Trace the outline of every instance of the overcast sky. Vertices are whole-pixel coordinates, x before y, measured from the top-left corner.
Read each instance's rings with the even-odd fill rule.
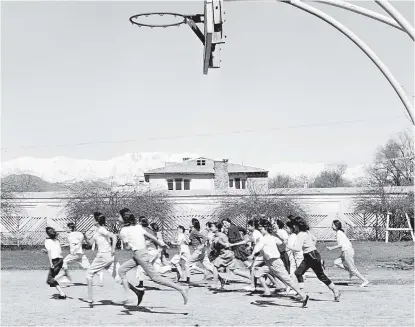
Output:
[[[395,134],[411,127],[403,106],[395,92],[370,60],[348,39],[326,23],[287,4],[266,2],[225,3],[227,43],[222,47],[222,68],[202,75],[202,44],[187,26],[165,29],[148,29],[132,26],[128,20],[131,15],[150,11],[173,11],[190,14],[203,13],[203,2],[169,2],[2,2],[2,90],[1,135],[2,161],[24,156],[43,158],[59,156],[103,160],[130,152],[192,152],[208,157],[221,157],[259,167],[268,167],[279,162],[335,163],[342,162],[351,165],[370,162],[376,148]],[[364,17],[336,8],[314,4],[347,25],[367,42],[385,62],[412,97],[414,82],[413,42],[403,32]],[[413,23],[413,2],[392,2]],[[366,1],[359,4],[380,12],[376,4]],[[125,140],[136,140],[135,142],[103,143]],[[255,132],[234,133],[245,130],[255,130]],[[92,143],[76,147],[77,143]]]

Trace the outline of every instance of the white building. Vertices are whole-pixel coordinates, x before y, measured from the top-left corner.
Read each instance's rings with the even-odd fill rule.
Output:
[[[184,158],[182,163],[166,163],[164,167],[151,170],[144,174],[145,179],[149,184],[150,190],[179,191],[216,190],[225,192],[230,189],[239,190],[247,189],[248,184],[254,184],[263,187],[267,187],[268,172],[264,169],[229,163],[227,160],[216,161],[208,158],[201,157],[196,159],[192,159]]]

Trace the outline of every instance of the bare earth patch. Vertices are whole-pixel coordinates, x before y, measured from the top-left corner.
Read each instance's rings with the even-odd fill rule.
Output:
[[[90,309],[81,299],[87,297],[83,271],[73,271],[72,275],[77,285],[64,289],[68,296],[68,300],[56,300],[51,297],[57,292],[45,284],[47,271],[2,271],[1,285],[2,289],[1,300],[2,326],[23,326],[46,325],[53,326],[76,325],[137,325],[144,326],[167,325],[277,325],[328,326],[414,326],[413,301],[414,294],[413,271],[395,271],[392,276],[388,269],[377,269],[363,272],[374,282],[369,288],[361,289],[356,279],[350,285],[346,273],[329,269],[329,276],[333,276],[333,280],[340,283],[339,287],[343,294],[340,303],[333,302],[333,297],[326,287],[315,278],[306,278],[306,289],[311,298],[307,308],[302,309],[299,303],[286,297],[263,298],[259,294],[251,295],[241,290],[244,284],[236,283],[227,286],[225,291],[213,292],[204,287],[195,287],[190,289],[190,299],[187,306],[183,305],[181,295],[177,292],[147,281],[146,285],[150,286],[140,307],[124,307],[116,303],[123,299],[122,288],[111,279],[109,275],[105,275],[104,287],[94,286],[96,300],[102,303]],[[132,292],[129,299],[134,300]]]
[[[314,277],[306,278],[306,291],[311,297],[307,308],[302,309],[300,303],[288,297],[280,296],[267,298],[241,291],[245,284],[240,281],[227,285],[225,291],[215,292],[208,290],[204,282],[202,287],[191,287],[189,303],[185,306],[179,293],[148,281],[145,285],[149,288],[140,307],[129,306],[125,307],[118,304],[123,298],[123,289],[106,273],[104,279],[104,287],[94,286],[95,300],[102,303],[91,309],[82,299],[86,298],[85,272],[73,269],[72,276],[77,285],[63,289],[68,296],[68,300],[57,300],[52,297],[57,292],[46,284],[47,270],[47,260],[44,254],[39,251],[2,251],[1,291],[1,318],[3,326],[33,326],[38,325],[49,326],[100,325],[104,326],[125,325],[145,326],[170,325],[197,325],[201,326],[214,325],[248,325],[347,326],[414,326],[414,292],[413,259],[413,245],[409,243],[389,246],[379,243],[362,242],[355,245],[356,251],[356,262],[360,271],[370,279],[371,283],[368,288],[361,289],[359,280],[355,278],[350,282],[346,272],[333,267],[332,261],[338,254],[324,252],[325,243],[318,247],[326,261],[328,275],[337,285],[342,292],[341,303],[334,302],[332,293]],[[392,262],[404,262],[408,270],[377,267]],[[120,252],[119,257],[121,262],[128,257],[127,253]],[[18,270],[12,267],[30,267],[29,270]],[[134,294],[130,292],[129,299],[134,302]],[[133,280],[135,272],[131,271],[129,278]],[[200,275],[194,275],[196,281],[201,279]],[[90,258],[94,253],[87,253]]]

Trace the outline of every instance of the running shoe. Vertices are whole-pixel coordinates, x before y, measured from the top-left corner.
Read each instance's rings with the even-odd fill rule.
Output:
[[[308,294],[305,299],[302,303],[302,308],[306,307],[307,304],[309,299],[309,298]]]
[[[341,293],[339,290],[336,295],[334,297],[335,302],[340,302]]]
[[[367,287],[369,283],[369,281],[367,280],[363,282],[360,286],[362,288]]]

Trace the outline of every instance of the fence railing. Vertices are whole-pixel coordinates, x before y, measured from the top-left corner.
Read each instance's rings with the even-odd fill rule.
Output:
[[[63,246],[68,244],[67,237],[66,224],[71,220],[64,218],[28,217],[11,216],[13,217],[1,217],[1,245],[7,246],[11,245],[16,246],[28,246],[43,245],[46,236],[45,229],[48,226],[53,226],[59,233],[58,238]],[[386,235],[385,218],[374,214],[346,213],[346,218],[352,222],[355,226],[347,226],[345,229],[347,234],[351,239],[360,240],[384,240]],[[150,222],[156,222],[160,227],[165,241],[169,242],[176,239],[177,231],[177,227],[181,225],[188,229],[191,223],[192,218],[197,218],[200,222],[201,228],[204,229],[207,222],[216,220],[213,215],[177,215],[166,217],[162,219],[150,219]],[[312,231],[316,236],[318,240],[335,240],[335,233],[331,228],[331,222],[328,215],[323,215],[309,215],[307,219]],[[76,221],[77,229],[82,232],[86,232],[94,225],[94,221],[92,217],[86,217]],[[246,227],[247,217],[241,215],[231,220],[235,225]],[[108,223],[108,227],[113,233],[118,233],[121,226],[117,223],[113,221]],[[399,239],[401,234],[396,233]]]

